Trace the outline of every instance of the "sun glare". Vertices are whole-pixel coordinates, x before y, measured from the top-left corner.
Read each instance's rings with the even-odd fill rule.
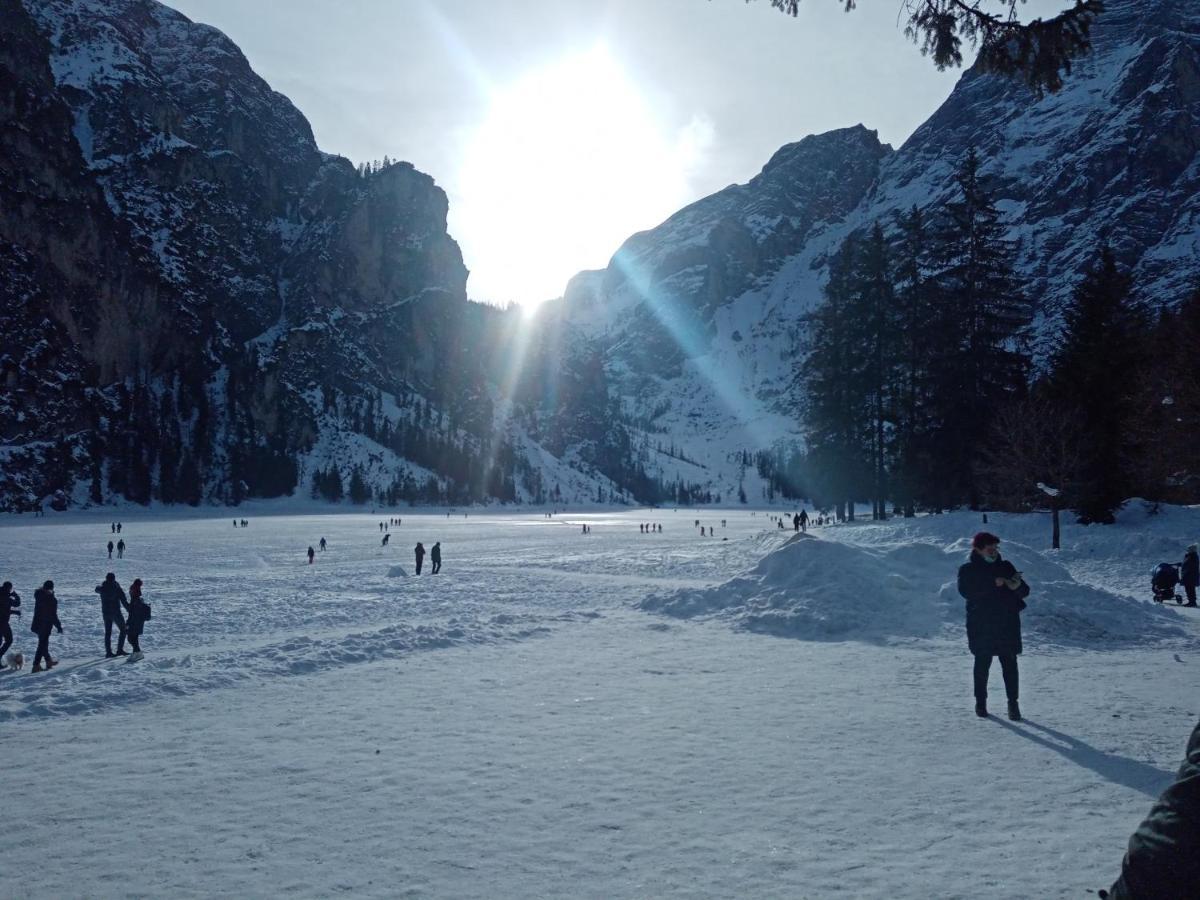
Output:
[[[461,241],[467,266],[472,272],[468,287],[471,298],[501,303],[535,304],[561,294],[569,278],[581,269],[602,267],[626,236],[657,223],[687,202],[687,176],[708,140],[708,129],[697,121],[673,135],[667,133],[636,84],[603,46],[537,69],[493,92],[488,114],[469,143],[460,173],[457,196],[452,204],[452,231]]]

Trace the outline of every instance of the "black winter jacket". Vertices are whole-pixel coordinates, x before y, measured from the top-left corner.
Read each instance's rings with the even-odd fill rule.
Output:
[[[1178,900],[1200,897],[1200,723],[1192,733],[1175,783],[1164,791],[1130,839],[1122,865],[1122,873],[1107,895],[1114,900]]]
[[[100,595],[102,608],[110,610],[120,610],[122,606],[128,607],[127,597],[124,591],[116,581],[106,581],[95,587],[95,592]]]
[[[1200,555],[1194,552],[1189,552],[1185,556],[1180,569],[1180,580],[1183,585],[1195,587],[1200,585]]]
[[[966,600],[966,622],[969,650],[976,655],[1017,655],[1023,651],[1019,612],[1025,607],[1024,600],[1030,593],[1030,587],[1023,581],[1017,590],[995,585],[995,578],[1010,578],[1017,572],[1012,563],[1002,559],[990,563],[972,549],[968,562],[960,567],[958,574],[958,591]]]
[[[35,603],[33,617],[30,630],[40,637],[48,636],[55,627],[61,632],[62,628],[57,615],[57,599],[53,592],[44,588],[40,588],[35,591],[34,598]]]
[[[9,621],[12,611],[20,607],[21,603],[19,595],[14,591],[7,591],[0,589],[0,624],[5,624]]]

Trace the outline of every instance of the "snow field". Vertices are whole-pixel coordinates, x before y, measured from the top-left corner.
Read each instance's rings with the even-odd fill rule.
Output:
[[[0,738],[6,751],[5,808],[17,827],[6,842],[0,897],[365,895],[391,897],[1075,897],[1112,881],[1129,834],[1174,771],[1195,718],[1196,611],[1162,609],[1082,583],[1100,570],[1147,593],[1150,559],[1120,559],[1125,546],[1176,547],[1200,522],[1200,510],[1175,510],[1151,520],[1129,514],[1111,530],[1070,528],[1059,555],[1010,546],[1008,536],[1036,547],[1041,519],[994,517],[990,525],[1034,585],[1030,601],[1084,609],[1116,603],[1104,621],[1149,628],[1138,637],[1087,636],[1071,641],[1027,617],[1022,679],[1025,724],[977,720],[971,712],[969,656],[953,618],[962,608],[938,593],[961,559],[953,543],[978,527],[968,514],[818,529],[812,539],[777,533],[763,512],[682,510],[564,515],[406,515],[384,550],[374,515],[248,515],[252,526],[155,514],[124,518],[127,559],[111,563],[123,585],[141,575],[154,608],[140,664],[89,662],[103,649],[95,585],[110,567],[101,552],[109,527],[83,515],[9,521],[0,532],[0,566],[32,607],[32,584],[55,578],[67,634],[51,641],[62,668],[45,675],[0,674]],[[649,598],[701,597],[701,615],[683,619],[637,609]],[[443,542],[443,575],[414,577],[411,548]],[[778,641],[744,626],[778,612],[786,623],[771,632],[812,639]],[[728,519],[727,540],[698,538],[692,519]],[[331,548],[309,568],[302,553],[324,534]],[[27,619],[14,619],[20,648],[32,651]],[[825,570],[848,562],[859,569],[850,582]],[[663,535],[638,534],[639,521],[662,521]],[[813,588],[789,606],[784,602],[798,584]],[[1034,571],[1057,578],[1043,590]]]

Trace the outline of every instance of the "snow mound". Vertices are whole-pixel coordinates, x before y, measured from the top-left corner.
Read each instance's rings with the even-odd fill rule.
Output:
[[[883,640],[895,637],[922,637],[936,634],[949,617],[948,601],[939,591],[941,580],[951,568],[947,553],[930,544],[907,544],[878,552],[800,533],[766,556],[749,572],[712,588],[688,589],[646,599],[640,608],[683,618],[714,615],[730,619],[738,628],[775,635],[811,640]]]
[[[800,534],[765,556],[752,570],[714,587],[684,589],[644,599],[641,609],[682,618],[714,616],[745,630],[805,640],[848,640],[881,641],[963,635],[965,610],[956,586],[957,567],[968,557],[969,543],[965,538],[945,546],[922,542],[874,546],[851,545]],[[1186,636],[1175,612],[1077,582],[1065,567],[1024,545],[1007,542],[1004,553],[1024,574],[1033,590],[1022,616],[1026,642],[1105,646],[1138,644]]]
[[[388,577],[407,577],[408,574],[404,567],[399,565],[394,565],[389,567],[387,574]]]

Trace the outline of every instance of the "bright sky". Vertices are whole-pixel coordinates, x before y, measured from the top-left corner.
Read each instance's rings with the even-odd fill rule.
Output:
[[[841,0],[803,0],[799,19],[786,17],[763,0],[574,0],[168,0],[190,18],[219,27],[241,47],[258,73],[293,101],[311,123],[320,148],[360,161],[388,157],[410,161],[433,177],[450,197],[450,234],[460,242],[470,275],[467,292],[477,301],[532,304],[561,295],[568,279],[582,269],[603,267],[626,236],[657,224],[680,208],[731,183],[748,181],[780,146],[811,134],[862,123],[898,147],[950,92],[959,72],[939,73],[902,34],[901,0],[868,0],[846,14]],[[1029,14],[1054,14],[1065,0],[1030,0]]]

